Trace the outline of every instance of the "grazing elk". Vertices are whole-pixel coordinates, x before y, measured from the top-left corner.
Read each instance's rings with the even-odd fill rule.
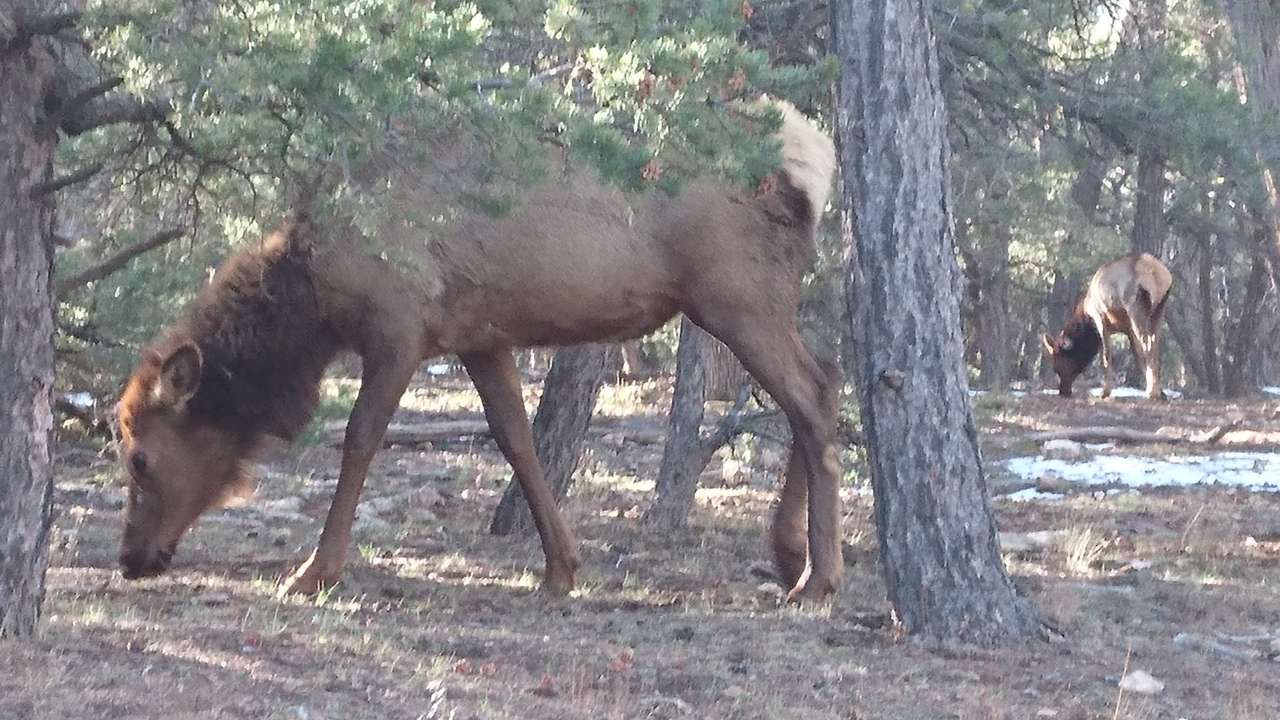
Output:
[[[1124,333],[1129,339],[1132,350],[1145,371],[1146,392],[1149,399],[1164,399],[1159,380],[1159,336],[1161,319],[1172,281],[1171,273],[1160,260],[1146,252],[1118,259],[1099,268],[1092,278],[1085,298],[1080,302],[1059,336],[1044,335],[1044,343],[1059,381],[1059,395],[1071,396],[1073,382],[1088,366],[1100,350],[1103,373],[1102,397],[1109,397],[1112,389],[1111,352],[1107,338],[1114,333]]]
[[[419,188],[386,196],[397,220],[383,224],[376,243],[416,251],[416,262],[406,269],[364,249],[362,236],[344,221],[299,216],[256,245],[231,255],[187,315],[146,349],[121,398],[119,413],[128,495],[120,561],[126,579],[164,573],[182,536],[202,513],[248,487],[248,465],[267,435],[293,440],[313,415],[322,373],[340,350],[353,350],[363,358],[362,384],[347,425],[337,488],[316,549],[280,590],[310,594],[340,579],[360,493],[391,416],[420,362],[444,354],[457,354],[480,395],[491,431],[529,501],[546,559],[543,588],[563,593],[574,586],[580,558],[536,459],[512,348],[634,338],[652,331],[680,312],[724,342],[784,411],[793,433],[792,450],[770,536],[775,562],[794,599],[822,598],[838,590],[843,572],[835,440],[838,382],[835,365],[816,359],[804,345],[795,325],[802,276],[808,268],[817,222],[828,198],[835,162],[833,143],[792,107],[780,102],[783,165],[766,191],[752,194],[709,182],[692,185],[678,198],[655,198],[635,214],[620,193],[603,188],[591,173],[577,173],[542,183],[506,218],[469,218],[453,231],[427,241],[409,220]]]

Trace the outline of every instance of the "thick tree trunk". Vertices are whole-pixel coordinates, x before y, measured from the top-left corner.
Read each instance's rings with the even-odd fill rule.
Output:
[[[52,253],[49,198],[31,191],[49,178],[57,129],[41,123],[44,96],[52,76],[52,61],[35,40],[12,37],[21,22],[39,12],[28,4],[0,0],[0,188],[0,296],[0,436],[0,637],[27,636],[35,631],[43,595],[51,519],[52,474],[49,444],[52,427],[51,394],[54,374],[53,311],[51,296]]]
[[[888,0],[883,3],[833,3],[833,40],[843,67],[836,115],[844,182],[845,234],[850,254],[848,295],[855,332],[856,373],[876,507],[875,513],[882,566],[892,606],[908,631],[927,642],[943,645],[996,646],[1043,635],[1043,622],[1034,608],[1017,594],[1001,560],[964,371],[959,316],[959,275],[955,260],[945,112],[941,91],[930,1]]]
[[[686,318],[682,318],[676,361],[677,367],[670,416],[670,431],[665,444],[656,487],[655,500],[642,518],[643,524],[658,529],[668,530],[684,527],[695,498],[699,476],[711,458],[702,441],[700,430],[703,419],[707,385],[707,351],[715,339]]]
[[[590,344],[563,348],[557,351],[545,380],[539,406],[533,422],[533,430],[536,453],[557,501],[563,501],[571,487],[573,475],[582,456],[582,446],[607,368],[615,364],[616,345]],[[489,532],[499,535],[532,535],[535,529],[529,507],[517,482],[510,482],[492,518]]]

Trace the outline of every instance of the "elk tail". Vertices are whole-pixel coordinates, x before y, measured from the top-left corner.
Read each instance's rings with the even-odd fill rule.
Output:
[[[1144,288],[1141,292],[1145,299],[1144,303],[1149,309],[1148,317],[1150,318],[1153,324],[1161,318],[1165,304],[1169,297],[1169,293],[1165,293],[1163,297],[1153,305],[1151,304],[1150,295]]]
[[[831,186],[836,167],[836,154],[833,140],[789,103],[781,100],[772,100],[775,106],[782,115],[782,125],[777,134],[782,143],[783,164],[782,169],[790,183],[803,193],[810,206],[811,220],[816,224],[830,198]]]

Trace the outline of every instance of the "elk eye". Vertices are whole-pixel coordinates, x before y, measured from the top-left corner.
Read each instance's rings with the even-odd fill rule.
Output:
[[[148,468],[148,456],[143,450],[136,450],[129,457],[129,466],[133,473],[140,476],[145,474]]]

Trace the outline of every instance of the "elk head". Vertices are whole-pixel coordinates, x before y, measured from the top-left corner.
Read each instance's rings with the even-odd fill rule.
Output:
[[[126,580],[159,575],[167,569],[180,539],[202,513],[250,491],[246,469],[252,447],[231,428],[216,423],[216,415],[192,411],[205,369],[199,347],[189,339],[166,350],[149,349],[125,388],[117,410],[121,435],[121,458],[127,483],[125,522],[119,561]]]
[[[1043,337],[1044,347],[1050,359],[1053,370],[1058,378],[1060,396],[1067,397],[1072,396],[1072,386],[1075,380],[1084,370],[1088,364],[1088,360],[1082,363],[1077,353],[1073,352],[1076,348],[1071,338],[1065,335],[1055,336],[1046,333]]]

